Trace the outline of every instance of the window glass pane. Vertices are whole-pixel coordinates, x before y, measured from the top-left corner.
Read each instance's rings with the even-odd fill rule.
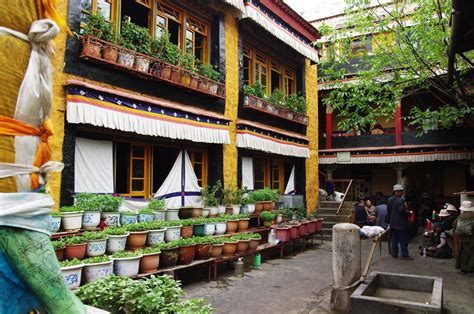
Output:
[[[97,12],[101,15],[107,20],[110,21],[111,15],[111,3],[110,3],[105,0],[98,0],[97,3]]]
[[[143,146],[133,146],[133,157],[144,157],[144,152],[145,154],[144,148]]]
[[[82,0],[81,3],[81,9],[90,13],[92,10],[92,0]]]
[[[196,33],[194,34],[195,38],[195,43],[194,54],[196,58],[197,59],[203,61],[204,61],[205,43],[206,43],[205,38],[204,36],[198,33]]]
[[[166,26],[166,22],[165,18],[162,18],[164,17],[158,15],[156,19],[156,21],[157,25],[164,28]]]
[[[131,190],[134,191],[143,191],[144,187],[144,181],[142,180],[132,180],[132,186]]]
[[[272,92],[276,89],[280,89],[280,74],[272,70],[271,73],[271,92]]]
[[[197,178],[200,179],[202,179],[202,164],[195,164],[194,166],[194,170]]]
[[[135,178],[143,178],[144,176],[144,160],[138,159],[133,159],[132,162],[132,177]]]
[[[194,155],[194,160],[195,164],[197,162],[202,162],[202,153],[198,152],[195,152]]]
[[[179,38],[180,24],[177,23],[177,22],[170,20],[168,22],[168,30],[170,37],[170,41],[176,45],[181,46],[179,43]]]
[[[250,75],[250,59],[246,56],[244,56],[243,61],[243,72],[244,78],[243,76],[244,82],[245,84],[249,85]]]

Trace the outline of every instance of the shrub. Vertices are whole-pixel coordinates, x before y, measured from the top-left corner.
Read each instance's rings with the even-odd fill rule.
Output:
[[[264,189],[257,190],[251,193],[250,193],[249,197],[250,201],[254,202],[273,201],[278,201],[279,197],[279,192],[275,190],[272,190],[268,188],[264,188]]]
[[[151,48],[150,46],[151,40],[148,29],[137,25],[131,22],[130,17],[125,16],[122,23],[121,30],[120,42],[119,44],[128,49],[134,50],[140,53],[145,54],[151,54]]]
[[[267,211],[263,211],[260,215],[261,215],[261,219],[265,221],[273,221],[275,219],[276,215],[276,213],[271,212]]]
[[[198,74],[208,78],[215,81],[219,81],[221,79],[221,75],[218,71],[214,70],[213,66],[210,64],[205,64],[201,62],[197,62],[196,66]]]
[[[103,195],[97,195],[98,198],[101,205],[102,211],[103,212],[118,212],[118,210],[123,200],[119,197],[115,197],[112,195],[105,194]]]
[[[108,22],[102,15],[98,13],[94,13],[87,16],[85,20],[86,25],[84,29],[83,36],[91,36],[96,37],[103,40],[111,42],[115,42],[115,35],[112,29],[111,23]]]

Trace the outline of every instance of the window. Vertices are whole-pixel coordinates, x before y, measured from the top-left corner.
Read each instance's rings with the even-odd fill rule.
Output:
[[[254,158],[254,189],[262,189],[267,186],[267,179],[266,181],[268,171],[267,170],[267,164],[265,159],[258,158]]]
[[[198,180],[198,183],[200,187],[205,187],[207,184],[207,152],[205,151],[188,151],[191,162],[193,164],[193,168],[195,173]]]
[[[94,13],[98,13],[104,17],[107,21],[112,22],[113,20],[113,11],[115,7],[115,1],[111,0],[81,0],[81,33],[86,24],[82,21],[85,21],[89,15]]]
[[[252,58],[250,49],[244,47],[243,52],[244,50],[243,57],[243,70],[244,84],[249,85],[251,84],[250,79],[251,75],[252,76],[251,72],[252,68]]]
[[[256,54],[255,63],[255,82],[260,82],[264,87],[268,95],[268,82],[267,78],[268,74],[268,68],[267,59],[263,56],[260,54]]]
[[[182,24],[183,16],[182,12],[178,10],[171,6],[165,4],[161,2],[158,2],[157,7],[156,27],[156,31],[155,36],[159,37],[166,31],[168,31],[170,37],[170,41],[182,48],[181,41]]]
[[[189,16],[188,15],[186,25],[186,41],[185,46],[186,52],[195,56],[195,58],[203,62],[206,62],[207,50],[207,25],[199,20]]]
[[[149,9],[152,9],[153,0],[136,0],[137,3],[142,5]]]
[[[270,159],[262,158],[253,158],[254,168],[254,189],[258,189],[269,188],[277,190],[281,193],[285,192],[284,191],[284,178],[285,174],[284,165],[283,161],[279,160]]]
[[[283,83],[284,81],[284,86],[283,90],[286,96],[290,95],[296,93],[296,86],[295,73],[294,71],[286,70],[285,71],[284,78]]]
[[[277,64],[273,62],[271,62],[271,78],[270,83],[271,85],[270,92],[272,92],[276,89],[282,90],[281,85],[282,71],[281,67]]]

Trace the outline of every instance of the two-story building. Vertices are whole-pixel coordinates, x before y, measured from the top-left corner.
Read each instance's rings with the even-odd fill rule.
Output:
[[[52,116],[55,126],[55,135],[50,139],[54,150],[53,159],[64,161],[65,167],[61,175],[53,176],[50,185],[54,199],[62,205],[70,203],[75,192],[113,193],[132,198],[151,198],[159,191],[165,191],[166,197],[198,196],[200,188],[222,179],[224,186],[245,186],[251,190],[266,187],[289,193],[303,194],[310,209],[315,208],[318,194],[318,135],[317,52],[311,44],[320,36],[315,28],[282,1],[271,0],[249,1],[227,0],[200,1],[188,0],[167,1],[155,0],[69,0],[64,10],[69,25],[75,36],[66,39],[64,35],[58,39],[60,60],[56,63],[55,94]],[[145,53],[123,43],[129,23],[145,28],[153,40],[166,34],[181,54],[192,55],[194,67],[161,58],[159,54]],[[244,92],[244,86],[262,85],[267,96],[276,88],[288,95],[300,93],[304,98],[307,110],[298,112]],[[85,33],[89,16],[99,14],[117,34],[109,40]],[[207,63],[220,74],[209,77],[194,69]]]
[[[474,130],[468,119],[459,122],[457,126],[451,129],[440,129],[431,121],[427,121],[426,128],[423,133],[411,126],[409,116],[413,106],[442,106],[442,101],[427,90],[419,90],[401,99],[392,118],[387,119],[381,117],[375,121],[373,129],[366,132],[348,132],[339,127],[340,118],[337,111],[326,108],[321,100],[330,92],[343,84],[349,84],[357,80],[357,69],[352,65],[361,61],[356,56],[362,54],[367,55],[376,54],[376,41],[382,38],[390,38],[390,34],[374,32],[363,36],[355,36],[348,47],[355,58],[348,64],[343,65],[346,70],[346,77],[339,81],[320,82],[319,87],[319,137],[319,163],[322,176],[328,176],[337,181],[341,179],[354,179],[354,197],[370,197],[380,192],[387,196],[392,194],[392,186],[396,183],[403,183],[406,187],[406,196],[417,204],[423,198],[434,200],[433,206],[441,206],[445,202],[459,203],[458,198],[453,193],[465,190],[472,190],[474,186],[474,143],[472,136]],[[313,26],[328,25],[336,29],[345,27],[346,14],[336,15],[312,21]],[[342,48],[326,40],[321,47],[322,58],[338,57]]]

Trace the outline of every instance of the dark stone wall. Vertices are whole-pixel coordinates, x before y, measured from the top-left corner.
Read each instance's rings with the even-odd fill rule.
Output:
[[[61,183],[60,202],[61,206],[73,205],[74,199],[73,200],[74,190],[74,174],[75,152],[76,130],[76,125],[72,124],[69,124],[65,122],[64,133],[63,149],[62,149],[64,168],[62,172],[61,179]]]

